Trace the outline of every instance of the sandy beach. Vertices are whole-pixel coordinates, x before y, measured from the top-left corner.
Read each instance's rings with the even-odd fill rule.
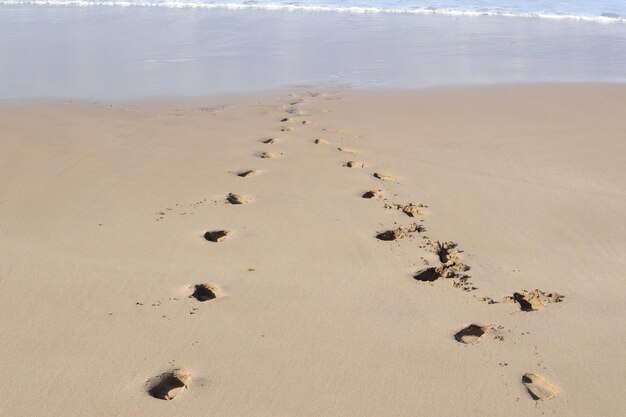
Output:
[[[547,85],[384,91],[297,87],[267,93],[156,101],[20,101],[0,106],[0,316],[1,416],[296,416],[301,417],[450,416],[620,416],[626,408],[623,390],[626,367],[624,256],[626,249],[626,86],[609,84]]]

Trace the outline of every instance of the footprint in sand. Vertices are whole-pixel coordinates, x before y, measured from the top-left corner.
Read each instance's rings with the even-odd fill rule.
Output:
[[[229,193],[226,198],[226,201],[231,204],[236,205],[246,204],[250,202],[252,198],[245,196],[232,193]]]
[[[243,170],[237,172],[236,175],[243,178],[251,176],[254,176],[260,173],[256,170]]]
[[[415,223],[414,223],[407,228],[399,227],[395,229],[389,230],[382,232],[376,234],[376,239],[384,241],[393,241],[410,235],[415,232],[423,232],[423,227]]]
[[[187,388],[191,380],[191,375],[189,371],[183,368],[179,368],[164,373],[153,378],[147,383],[147,391],[149,395],[155,398],[163,400],[172,400],[178,396],[183,390]]]
[[[268,144],[274,144],[278,142],[278,139],[274,138],[269,138],[261,141],[263,142],[261,143]]]
[[[536,401],[552,399],[558,395],[559,391],[556,387],[544,378],[543,376],[532,373],[527,373],[522,376],[522,382],[532,399]]]
[[[193,291],[187,298],[194,298],[199,301],[203,302],[215,299],[221,297],[221,292],[216,286],[205,284],[197,284],[190,287]]]
[[[260,158],[265,159],[279,158],[283,156],[283,153],[281,152],[261,152],[256,154],[256,156]]]
[[[563,296],[555,292],[553,293],[547,293],[538,289],[530,291],[522,290],[522,291],[513,293],[513,295],[502,298],[502,303],[515,303],[519,304],[521,310],[527,312],[536,311],[545,308],[548,304],[562,302]]]
[[[357,150],[349,148],[342,147],[338,147],[337,149],[342,152],[351,154],[355,155],[359,152]]]
[[[204,234],[204,238],[208,241],[211,242],[215,242],[215,243],[223,241],[226,237],[230,235],[232,233],[228,230],[218,230],[216,231],[208,231]]]
[[[472,324],[459,331],[454,335],[455,340],[460,343],[473,345],[479,342],[483,335],[489,330],[490,326],[483,326]]]
[[[345,167],[354,168],[364,168],[365,166],[366,165],[362,162],[356,161],[349,161],[344,164]]]
[[[369,199],[377,199],[382,198],[382,193],[380,189],[376,189],[365,192],[362,196],[362,198]]]
[[[283,117],[280,121],[281,123],[285,123],[291,120],[289,119],[291,118],[286,117],[284,119]]]
[[[374,177],[384,181],[389,181],[394,180],[397,178],[393,176],[392,175],[379,172],[375,172],[373,175]]]
[[[423,214],[420,209],[424,205],[420,204],[407,203],[403,204],[393,203],[390,204],[386,203],[384,207],[389,209],[393,209],[401,211],[410,217],[417,217]]]
[[[283,132],[288,132],[293,130],[290,127],[282,126],[280,130]]]
[[[326,144],[326,145],[330,143],[327,140],[323,139],[315,139],[314,142],[316,144]]]
[[[440,278],[441,278],[441,268],[437,267],[427,267],[417,271],[413,278],[418,281],[425,282],[433,282]]]

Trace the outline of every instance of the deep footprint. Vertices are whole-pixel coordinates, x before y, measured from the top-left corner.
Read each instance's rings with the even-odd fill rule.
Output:
[[[378,233],[375,237],[379,240],[386,241],[393,241],[402,238],[411,234],[415,232],[423,232],[423,227],[415,223],[414,223],[407,228],[399,227],[395,229],[382,232]]]
[[[473,345],[479,342],[479,341],[489,328],[488,326],[481,326],[474,324],[472,324],[459,331],[454,335],[455,340],[460,343]]]
[[[441,276],[439,269],[435,267],[428,267],[418,271],[413,277],[415,280],[425,282],[433,282],[440,278]]]
[[[216,231],[208,231],[204,234],[204,238],[208,241],[218,243],[216,242],[220,242],[226,238],[231,232],[227,230],[218,230]]]
[[[531,291],[522,290],[522,291],[513,293],[513,295],[502,298],[502,303],[517,303],[520,307],[520,311],[529,312],[540,310],[546,307],[548,304],[561,302],[564,297],[557,293],[547,293],[540,290],[536,289]]]
[[[191,374],[186,369],[176,369],[164,373],[152,379],[148,385],[148,394],[155,398],[163,400],[172,400],[178,396],[184,389],[186,389],[191,379]]]
[[[219,290],[215,286],[204,284],[197,284],[193,286],[194,292],[188,298],[194,298],[201,302],[212,300],[217,298],[221,295]]]
[[[226,198],[226,201],[231,204],[236,205],[246,204],[250,202],[250,198],[249,197],[236,194],[232,193],[229,193]]]
[[[278,142],[278,139],[274,138],[268,138],[270,139],[263,140],[262,143],[267,144],[274,144]]]
[[[377,199],[382,197],[382,193],[381,190],[377,189],[373,190],[372,190],[365,192],[362,196],[362,198],[369,199]]]
[[[536,401],[552,399],[557,396],[559,392],[558,389],[543,377],[533,373],[527,373],[522,376],[522,382],[532,399]]]

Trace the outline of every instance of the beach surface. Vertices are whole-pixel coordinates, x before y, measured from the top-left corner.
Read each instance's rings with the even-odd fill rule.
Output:
[[[365,91],[295,87],[265,94],[132,102],[17,101],[0,106],[0,296],[0,386],[4,387],[0,408],[1,416],[296,416],[300,417],[451,416],[619,416],[626,407],[623,389],[626,370],[625,280],[626,253],[626,86],[581,84],[434,89],[418,91]]]

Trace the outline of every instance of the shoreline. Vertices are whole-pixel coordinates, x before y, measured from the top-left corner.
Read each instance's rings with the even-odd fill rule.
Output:
[[[294,87],[265,94],[105,103],[24,102],[0,106],[0,254],[0,315],[16,319],[1,321],[3,369],[0,383],[15,389],[0,401],[0,415],[36,416],[45,403],[49,415],[224,416],[310,416],[505,415],[614,416],[626,407],[619,391],[625,370],[624,283],[619,272],[626,268],[625,191],[626,84],[471,87],[408,91],[367,91]]]
[[[51,97],[37,97],[0,99],[0,110],[24,106],[58,106],[62,105],[97,106],[188,106],[205,104],[209,102],[216,104],[210,111],[220,111],[228,109],[233,103],[259,99],[270,99],[296,91],[310,90],[321,91],[326,94],[341,93],[353,95],[436,95],[455,94],[460,95],[466,93],[473,94],[479,92],[492,92],[500,90],[534,90],[549,89],[573,90],[620,89],[626,88],[626,82],[539,82],[463,85],[440,85],[411,88],[379,88],[355,87],[346,85],[316,84],[298,84],[281,86],[274,88],[250,92],[234,91],[218,92],[209,94],[193,95],[170,95],[111,98]]]

